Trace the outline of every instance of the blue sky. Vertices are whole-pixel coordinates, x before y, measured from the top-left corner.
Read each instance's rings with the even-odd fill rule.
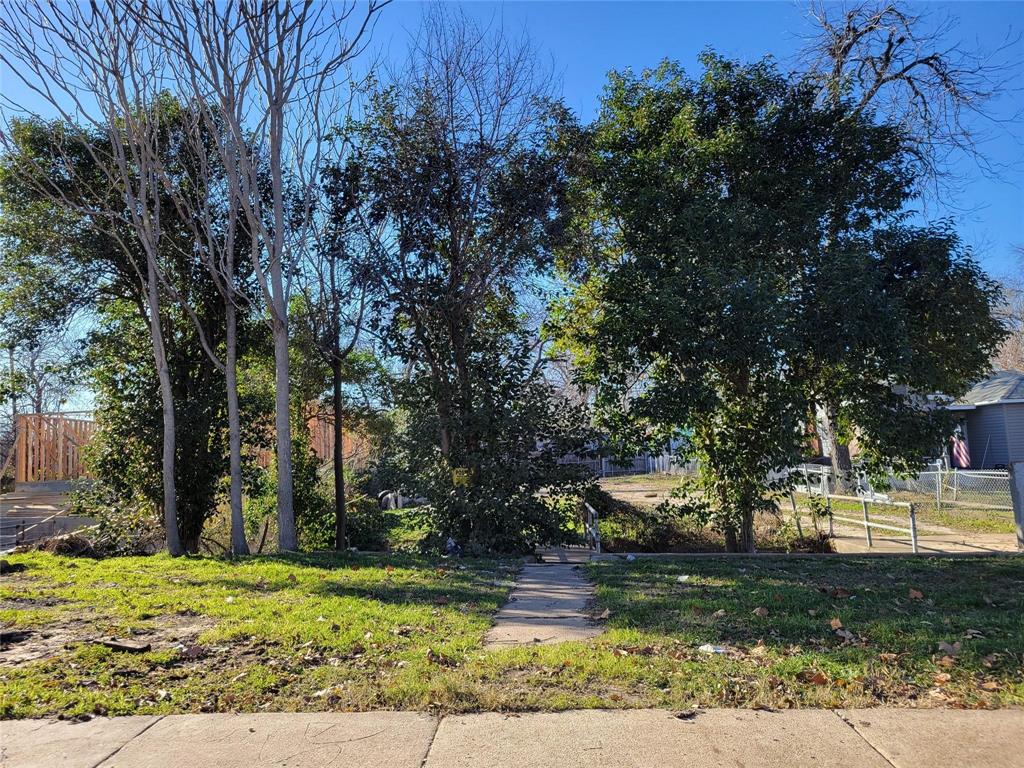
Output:
[[[583,119],[593,118],[608,71],[630,67],[637,70],[658,64],[664,57],[678,60],[690,71],[697,72],[696,55],[709,46],[730,57],[753,60],[769,53],[788,69],[811,27],[802,3],[777,1],[746,2],[470,2],[462,4],[469,14],[483,22],[496,22],[514,31],[524,27],[543,56],[550,56],[566,103]],[[929,207],[930,217],[953,217],[962,236],[973,247],[980,262],[994,276],[1011,276],[1023,268],[1012,251],[1015,245],[1024,246],[1024,125],[995,129],[984,151],[996,164],[1014,166],[995,179],[987,178],[972,161],[963,160],[955,170],[959,189],[951,205]],[[913,7],[957,17],[957,42],[990,50],[1002,44],[1010,30],[1024,32],[1024,2],[963,2],[917,4]],[[385,9],[375,31],[374,44],[386,58],[403,59],[409,33],[417,28],[424,7],[419,2],[400,0]],[[1005,117],[1015,112],[1024,94],[1005,94],[991,105],[996,116]],[[1024,84],[1024,44],[1018,43],[1011,56],[1018,68],[1017,80]]]

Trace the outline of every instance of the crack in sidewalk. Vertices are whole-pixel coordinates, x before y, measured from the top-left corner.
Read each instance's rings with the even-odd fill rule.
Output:
[[[144,734],[158,723],[164,719],[165,715],[159,715],[156,719],[130,738],[125,741],[111,752],[94,764],[91,768],[98,768],[114,757],[127,745]]]
[[[835,709],[830,711],[845,724],[886,763],[893,768],[899,768],[895,762],[871,742],[856,726],[850,719],[841,714]]]

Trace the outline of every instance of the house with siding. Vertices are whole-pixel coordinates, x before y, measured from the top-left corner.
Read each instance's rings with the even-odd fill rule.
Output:
[[[974,386],[963,399],[947,407],[958,414],[958,430],[950,451],[951,464],[964,468],[979,469],[1004,469],[1013,461],[1024,460],[1024,371],[1002,370],[995,372]]]

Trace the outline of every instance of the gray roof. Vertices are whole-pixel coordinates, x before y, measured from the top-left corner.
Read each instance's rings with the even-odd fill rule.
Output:
[[[959,403],[974,405],[983,405],[1015,400],[1024,401],[1024,372],[1013,370],[994,371],[990,376],[976,384]]]

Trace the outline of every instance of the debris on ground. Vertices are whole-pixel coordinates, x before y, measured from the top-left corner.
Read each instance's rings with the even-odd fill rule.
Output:
[[[97,643],[113,650],[131,653],[141,653],[148,652],[151,648],[151,644],[122,640],[115,638],[99,639]]]
[[[710,654],[727,654],[730,650],[726,647],[709,644],[703,644],[696,649],[700,652]]]

